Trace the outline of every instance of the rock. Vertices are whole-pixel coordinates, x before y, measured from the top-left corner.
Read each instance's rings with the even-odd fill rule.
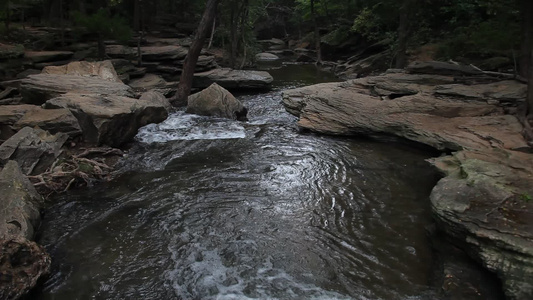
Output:
[[[384,100],[373,92],[373,88],[387,88],[387,84],[377,84],[387,82],[390,87],[396,78],[402,78],[396,85],[409,80],[410,74],[387,74],[383,76],[365,78],[339,83],[329,83],[289,90],[283,93],[283,101],[287,111],[300,117],[299,126],[322,133],[342,135],[391,135],[427,145],[440,150],[476,149],[498,147],[508,149],[527,149],[528,147],[521,134],[522,126],[514,116],[501,115],[502,110],[496,106],[480,103],[466,103],[462,101],[445,100],[436,98],[433,93],[435,85],[404,85],[405,91],[419,92],[415,95],[404,96],[390,100]]]
[[[153,90],[143,93],[139,99],[141,101],[145,101],[148,103],[160,105],[164,107],[169,113],[172,108],[172,106],[168,99],[161,93]]]
[[[512,103],[516,106],[518,102],[522,103],[525,101],[527,93],[527,85],[513,80],[508,80],[506,81],[500,81],[495,83],[471,85],[453,84],[443,85],[436,87],[435,92],[438,95],[465,98],[480,101],[496,100],[498,102]]]
[[[18,165],[15,161],[8,161],[0,173],[0,192],[2,196],[0,199],[0,240],[16,237],[21,237],[27,239],[33,239],[34,233],[40,222],[40,215],[39,211],[43,204],[43,199],[37,192],[32,184],[24,175]]]
[[[196,114],[206,116],[212,116],[237,120],[246,120],[247,109],[227,90],[215,83],[212,84],[212,85],[198,93],[192,95],[188,97],[187,113]]]
[[[270,84],[273,80],[272,76],[267,72],[261,71],[235,70],[226,68],[222,68],[194,74],[193,86],[199,88],[204,88],[210,86],[213,82],[227,89],[265,89],[270,87]]]
[[[510,151],[498,149],[489,151],[462,151],[450,156],[432,159],[433,164],[447,176],[439,181],[430,196],[434,216],[440,229],[454,238],[468,254],[498,276],[503,284],[504,291],[508,299],[531,299],[533,295],[533,220],[531,213],[533,206],[531,199],[533,192],[533,160],[531,154]]]
[[[279,60],[279,57],[276,55],[269,53],[260,53],[255,56],[256,61],[270,61]]]
[[[26,51],[25,54],[25,58],[29,59],[34,63],[53,62],[58,61],[62,61],[70,59],[72,57],[74,53],[70,51]]]
[[[406,69],[408,72],[413,73],[434,74],[441,75],[459,76],[468,75],[479,75],[483,73],[479,70],[470,66],[459,65],[457,64],[437,61],[433,61],[421,62],[415,61],[409,65]]]
[[[16,77],[18,79],[20,79],[28,77],[30,75],[40,74],[41,72],[41,70],[33,69],[27,69],[17,74]]]
[[[122,83],[117,74],[111,61],[106,60],[108,61],[90,62],[83,61],[79,62],[72,62],[66,65],[60,66],[55,66],[45,67],[42,71],[43,74],[70,75],[76,76],[91,77],[99,78],[108,81]]]
[[[19,299],[28,293],[37,284],[38,280],[48,273],[51,265],[51,258],[46,252],[44,248],[35,243],[19,237],[5,240],[0,239],[0,274],[3,274],[0,278],[0,299]]]
[[[41,108],[36,110],[32,110],[28,112],[13,125],[13,129],[19,130],[25,127],[36,127],[36,126],[53,134],[59,133],[59,132],[67,134],[71,138],[81,135],[82,132],[77,120],[71,112],[67,109],[43,109]]]
[[[59,97],[48,100],[43,107],[48,108],[68,108],[78,120],[86,142],[98,145],[105,144],[112,147],[118,147],[130,141],[136,134],[139,128],[150,123],[157,123],[166,119],[168,115],[167,111],[162,103],[150,103],[146,101],[114,95],[90,94],[68,93]]]
[[[361,56],[353,57],[346,62],[339,65],[335,68],[335,74],[340,77],[345,78],[355,78],[375,72],[381,70],[385,70],[388,66],[389,57],[390,53],[389,51],[385,51],[367,56]]]
[[[137,50],[133,48],[127,46],[121,45],[106,45],[106,55],[107,55],[112,58],[124,58],[128,59],[129,58],[136,57],[137,55]]]
[[[17,44],[13,45],[9,45],[0,43],[0,61],[5,60],[9,60],[19,58],[23,56],[24,54],[24,46],[22,45]]]
[[[12,128],[13,123],[14,124],[28,112],[34,110],[39,110],[41,107],[34,105],[0,105],[0,140],[6,140],[16,133]]]
[[[156,88],[163,88],[167,87],[167,83],[161,76],[153,74],[146,74],[143,78],[134,79],[129,82],[129,86],[133,88],[135,91],[139,92],[143,92]]]
[[[128,97],[134,97],[134,92],[130,87],[122,83],[109,81],[99,78],[79,76],[51,74],[39,74],[30,76],[21,80],[20,91],[25,103],[42,105],[47,100],[69,92],[102,94],[123,96]]]
[[[24,174],[29,175],[33,175],[43,173],[50,167],[61,152],[61,148],[68,138],[68,135],[61,133],[54,135],[40,129],[34,129],[26,126],[0,145],[0,166],[4,165],[10,160],[16,161],[20,166]]]
[[[176,60],[180,60],[184,59],[188,52],[186,48],[179,46],[167,45],[169,46],[155,46],[141,47],[141,51],[143,60],[150,61],[157,61]]]

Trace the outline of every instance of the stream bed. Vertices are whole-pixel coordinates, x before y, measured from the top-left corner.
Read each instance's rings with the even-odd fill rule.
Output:
[[[378,299],[425,299],[435,293],[428,281],[434,261],[425,227],[431,224],[429,194],[438,177],[424,160],[431,155],[419,149],[397,144],[317,135],[298,131],[295,117],[286,113],[281,103],[281,90],[336,79],[329,74],[318,70],[312,65],[281,65],[269,70],[275,79],[273,91],[264,93],[238,96],[249,109],[249,121],[242,122],[174,113],[164,123],[143,127],[126,157],[119,164],[120,175],[111,182],[69,192],[54,199],[56,204],[46,210],[38,239],[53,257],[52,274],[40,290],[39,299]]]

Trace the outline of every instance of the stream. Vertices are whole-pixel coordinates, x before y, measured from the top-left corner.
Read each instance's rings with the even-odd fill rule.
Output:
[[[424,160],[430,153],[401,144],[315,135],[299,131],[296,118],[286,113],[281,103],[282,89],[336,80],[331,74],[317,70],[313,65],[288,65],[267,66],[275,79],[273,91],[238,96],[249,109],[249,121],[243,122],[174,113],[163,123],[142,128],[127,155],[119,164],[121,175],[110,182],[68,192],[53,199],[55,204],[46,211],[37,241],[44,245],[53,258],[52,274],[39,293],[39,299],[374,299],[426,299],[435,292],[428,282],[433,262],[432,250],[425,229],[431,222],[429,194],[438,177]]]

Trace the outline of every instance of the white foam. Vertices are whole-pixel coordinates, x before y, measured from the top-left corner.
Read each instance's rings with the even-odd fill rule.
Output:
[[[136,140],[145,143],[164,143],[169,141],[182,140],[201,140],[224,139],[238,139],[246,137],[245,128],[237,121],[187,114],[183,112],[178,112],[170,115],[164,122],[157,124],[150,124],[141,128],[136,136]]]

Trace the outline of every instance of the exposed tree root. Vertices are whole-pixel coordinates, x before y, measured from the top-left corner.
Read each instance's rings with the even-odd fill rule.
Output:
[[[89,186],[95,182],[102,181],[107,181],[111,179],[111,173],[114,169],[106,161],[106,157],[113,156],[123,156],[123,151],[113,148],[90,148],[88,149],[79,149],[83,151],[78,154],[68,154],[59,157],[46,172],[36,175],[28,177],[41,194],[48,195],[67,191],[74,186]]]

